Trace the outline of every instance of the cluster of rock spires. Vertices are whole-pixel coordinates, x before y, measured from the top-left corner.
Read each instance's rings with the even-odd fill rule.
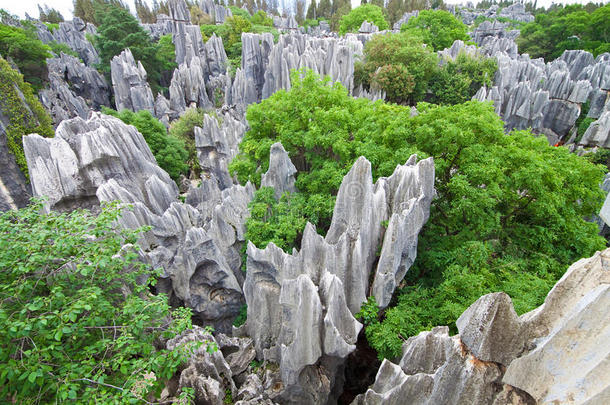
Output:
[[[610,398],[608,377],[610,373],[610,331],[606,313],[610,300],[610,248],[573,264],[548,294],[543,305],[519,317],[515,313],[510,297],[504,293],[494,293],[483,296],[468,308],[456,322],[459,334],[450,337],[448,327],[438,327],[410,338],[403,345],[401,358],[398,364],[384,360],[373,385],[355,400],[353,404],[495,404],[606,404]]]
[[[469,7],[459,9],[454,11],[454,15],[459,13],[465,25],[471,25],[475,20],[479,16],[492,19],[499,17],[505,18],[519,22],[529,22],[534,21],[534,16],[525,10],[525,4],[516,1],[515,3],[507,7],[500,8],[498,5],[491,5],[489,9],[485,10],[476,10],[472,11],[468,9],[473,9],[472,5]]]
[[[56,42],[65,44],[78,54],[81,60],[88,66],[92,67],[100,62],[98,54],[94,46],[90,43],[86,37],[87,34],[92,35],[96,35],[97,31],[95,25],[85,22],[81,19],[75,16],[72,21],[60,22],[58,29],[52,31],[44,24],[38,21],[33,22],[37,29],[37,34],[40,40],[44,43]]]

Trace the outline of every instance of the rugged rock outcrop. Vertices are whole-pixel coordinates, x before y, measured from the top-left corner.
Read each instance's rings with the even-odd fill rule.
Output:
[[[414,10],[416,11],[409,12],[405,12],[401,18],[393,25],[393,30],[396,31],[400,31],[401,28],[403,24],[407,24],[410,19],[419,15],[419,10]]]
[[[220,24],[224,23],[227,17],[232,17],[232,13],[230,9],[220,4],[216,4],[213,0],[202,0],[199,4],[200,9],[211,17],[213,23]]]
[[[6,128],[10,125],[10,117],[0,109],[0,212],[26,207],[31,196],[31,188],[16,162],[14,154],[10,152],[7,142]]]
[[[370,22],[366,21],[364,21],[359,29],[358,33],[369,33],[367,34],[379,32],[379,28],[374,24]]]
[[[262,175],[261,182],[261,187],[273,187],[275,191],[275,198],[279,200],[284,192],[296,192],[295,181],[296,168],[292,163],[287,153],[280,142],[271,145],[268,171]]]
[[[98,53],[93,45],[86,38],[86,34],[96,35],[97,31],[94,25],[85,22],[77,16],[71,21],[67,21],[59,23],[59,28],[51,32],[45,24],[40,23],[36,23],[37,33],[40,40],[44,43],[48,43],[52,41],[65,44],[75,51],[87,66],[92,67],[100,62]]]
[[[482,297],[464,312],[457,322],[459,335],[449,336],[447,327],[438,327],[410,338],[403,346],[403,354],[398,366],[385,359],[375,381],[366,393],[357,397],[353,404],[393,404],[406,403],[429,404],[565,404],[606,403],[610,389],[610,349],[606,343],[610,338],[610,325],[605,311],[610,303],[610,249],[573,264],[548,294],[543,305],[519,318],[515,313],[510,299],[505,293],[493,293]]]
[[[249,243],[248,250],[247,271],[244,292],[248,308],[248,316],[245,329],[253,339],[258,358],[279,363],[282,390],[277,397],[282,401],[297,403],[323,403],[332,397],[333,387],[340,384],[337,373],[348,354],[354,350],[358,334],[362,326],[353,316],[369,294],[374,294],[382,307],[386,306],[396,285],[402,278],[415,258],[418,233],[428,217],[430,203],[434,194],[434,167],[431,158],[418,162],[413,155],[405,165],[398,166],[392,176],[380,179],[373,185],[370,162],[360,157],[345,177],[338,193],[331,226],[325,238],[317,234],[313,225],[307,224],[303,235],[300,251],[287,254],[271,243],[262,251]],[[380,246],[381,252],[378,265],[374,268],[376,251]],[[384,232],[381,222],[389,219],[388,230]]]
[[[117,110],[128,109],[135,112],[142,110],[147,110],[154,114],[155,112],[155,101],[150,87],[147,81],[147,74],[140,61],[136,62],[130,50],[126,49],[121,54],[114,57],[111,61],[111,74],[116,106]]]
[[[201,186],[190,189],[185,203],[178,202],[178,188],[167,173],[157,166],[155,159],[141,134],[134,128],[115,118],[93,113],[90,119],[86,121],[80,118],[64,121],[58,126],[55,138],[46,139],[34,134],[24,138],[24,148],[28,162],[34,196],[47,196],[47,209],[68,211],[78,207],[98,209],[100,202],[118,200],[134,207],[125,211],[118,223],[127,228],[138,228],[145,225],[153,228],[141,236],[139,244],[143,250],[142,258],[163,271],[156,288],[161,292],[167,293],[173,303],[183,303],[192,308],[197,320],[212,324],[220,331],[228,331],[243,302],[240,284],[243,280],[240,250],[244,240],[244,223],[247,216],[247,206],[255,191],[251,185],[233,187],[220,191],[215,179],[205,179]]]
[[[233,182],[228,170],[228,165],[238,153],[240,143],[246,130],[246,126],[240,121],[233,118],[231,114],[226,113],[218,119],[211,115],[205,115],[202,129],[195,126],[195,145],[197,149],[197,155],[202,171],[206,175],[211,176],[218,181],[218,185],[221,190],[232,186]]]
[[[506,18],[517,21],[521,22],[525,22],[525,23],[534,21],[534,16],[525,10],[525,5],[519,2],[515,2],[515,3],[507,7],[503,7],[500,11],[498,15],[500,17]]]
[[[502,52],[495,52],[498,63],[498,70],[495,76],[493,88],[483,88],[475,95],[475,99],[493,101],[497,113],[502,116],[508,130],[532,128],[536,132],[546,135],[551,143],[568,142],[575,137],[574,125],[581,113],[581,105],[588,101],[592,104],[599,103],[600,94],[607,94],[610,86],[610,55],[603,54],[594,59],[588,52],[578,50],[564,52],[560,58],[545,64],[542,59],[531,60],[526,54],[513,58]],[[593,130],[584,142],[593,139]],[[602,115],[603,107],[593,114],[600,113],[595,119]],[[595,137],[594,144],[600,142],[599,137]],[[604,103],[608,102],[602,97]]]
[[[90,109],[98,110],[103,106],[109,106],[109,88],[103,76],[93,68],[87,66],[72,56],[61,53],[60,57],[47,59],[49,85],[39,93],[40,101],[50,113],[56,126],[63,120],[75,117],[87,118]]]

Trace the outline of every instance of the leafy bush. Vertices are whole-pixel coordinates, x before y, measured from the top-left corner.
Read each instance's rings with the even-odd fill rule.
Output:
[[[47,75],[46,58],[52,57],[49,52],[50,48],[39,40],[33,32],[16,27],[0,24],[0,54],[4,58],[10,58],[17,66],[24,77],[24,80],[32,85],[35,91],[40,90]]]
[[[177,181],[181,174],[187,174],[189,167],[186,163],[189,154],[185,148],[185,144],[183,140],[172,135],[168,135],[165,126],[158,120],[147,110],[141,110],[136,113],[129,110],[123,110],[120,112],[104,107],[102,110],[104,114],[111,115],[120,119],[126,124],[135,126],[143,136],[156,159],[159,166],[169,174],[171,178]]]
[[[383,89],[386,93],[389,101],[400,103],[413,103],[421,99],[427,89],[430,78],[437,69],[437,55],[424,46],[419,37],[403,33],[393,34],[377,35],[367,42],[364,49],[365,61],[356,64],[354,73],[356,84],[362,84],[366,87],[372,86]],[[396,81],[391,80],[394,73],[398,77]],[[379,68],[383,70],[378,73]]]
[[[429,45],[436,51],[442,50],[451,46],[455,40],[469,41],[469,37],[467,33],[468,27],[452,14],[444,10],[421,10],[417,17],[410,18],[407,24],[403,24],[401,28],[401,32],[406,32],[411,34],[420,36],[423,40],[423,42]]]
[[[364,4],[355,8],[345,15],[341,17],[339,29],[339,34],[343,35],[349,32],[357,32],[364,21],[370,22],[376,25],[381,30],[386,30],[389,26],[385,18],[381,7],[371,4]]]
[[[180,118],[172,122],[169,131],[170,136],[183,141],[187,152],[187,164],[194,173],[195,177],[198,177],[200,173],[200,168],[195,145],[195,139],[194,128],[203,126],[205,110],[192,108],[186,110],[180,117]]]
[[[250,20],[253,25],[261,25],[271,27],[273,27],[273,20],[265,11],[261,10],[259,10],[252,16]]]
[[[161,72],[164,66],[157,56],[158,51],[157,45],[153,43],[148,33],[142,27],[134,16],[128,11],[120,7],[109,7],[103,14],[94,42],[100,57],[100,70],[107,74],[110,72],[110,62],[113,57],[119,54],[129,47],[135,59],[140,61],[144,67],[147,73],[148,81],[152,88],[158,90],[158,85]]]
[[[166,295],[150,295],[148,283],[154,283],[154,272],[139,261],[135,249],[122,249],[123,243],[135,243],[139,231],[116,230],[113,226],[121,211],[114,205],[105,206],[97,217],[86,211],[77,210],[67,214],[58,213],[42,214],[44,204],[37,202],[24,209],[3,213],[0,217],[0,265],[3,275],[0,285],[0,320],[3,326],[0,330],[0,397],[18,403],[90,402],[95,403],[139,403],[151,393],[158,394],[186,357],[188,346],[175,351],[157,350],[158,339],[171,337],[190,326],[190,310],[182,309],[174,311],[172,318]]]
[[[309,219],[322,234],[328,228],[336,193],[343,177],[357,158],[362,155],[371,162],[374,178],[389,175],[414,152],[421,158],[435,158],[437,198],[432,205],[429,220],[420,236],[416,263],[408,273],[396,307],[387,311],[385,319],[366,328],[369,341],[383,356],[392,357],[399,353],[402,340],[430,326],[453,323],[463,310],[482,294],[503,289],[513,296],[517,311],[524,312],[540,304],[548,290],[572,262],[605,247],[604,239],[598,236],[596,225],[583,220],[598,211],[603,200],[603,192],[598,188],[605,170],[560,147],[550,147],[544,137],[537,138],[527,131],[517,131],[506,136],[503,124],[490,103],[472,101],[452,106],[436,106],[420,102],[417,116],[411,117],[410,108],[351,98],[340,84],[330,85],[329,79],[321,79],[311,72],[300,72],[292,75],[292,90],[278,92],[247,110],[247,118],[251,128],[240,145],[240,153],[229,168],[243,182],[248,179],[260,186],[260,174],[268,169],[270,145],[280,141],[297,169],[296,184],[300,195],[291,197],[282,213],[268,190],[258,193],[249,237],[258,243],[272,240],[285,248],[298,244],[298,234],[281,231],[283,223],[295,228]]]
[[[47,44],[50,48],[52,52],[59,56],[62,52],[65,54],[76,57],[76,58],[80,59],[80,57],[78,53],[73,50],[67,45],[64,43],[59,43],[55,41],[53,41]]]
[[[233,6],[229,6],[229,8],[234,16],[239,16],[246,19],[250,19],[251,17],[249,12],[239,7]]]
[[[51,118],[33,93],[31,86],[23,81],[23,76],[9,66],[7,61],[0,57],[0,95],[0,113],[10,121],[4,130],[6,134],[8,147],[15,157],[17,164],[25,176],[29,178],[26,159],[23,150],[22,137],[31,133],[37,133],[42,136],[51,137],[54,133]]]
[[[445,63],[438,69],[430,80],[429,89],[431,93],[430,101],[437,104],[456,104],[463,103],[470,100],[482,86],[491,86],[497,67],[497,63],[495,59],[481,56],[469,56],[461,52],[454,62],[450,60]]]
[[[99,27],[103,22],[103,18],[108,11],[115,8],[120,8],[128,12],[129,10],[125,3],[121,0],[74,0],[74,16],[82,19],[86,22],[91,23]]]

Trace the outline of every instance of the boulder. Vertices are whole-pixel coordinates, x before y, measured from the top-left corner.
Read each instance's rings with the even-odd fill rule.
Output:
[[[292,163],[287,153],[280,142],[271,145],[269,161],[269,168],[267,172],[262,175],[261,183],[261,187],[271,187],[275,189],[275,196],[278,201],[284,192],[296,192],[295,181],[295,175],[297,171],[295,167]]]

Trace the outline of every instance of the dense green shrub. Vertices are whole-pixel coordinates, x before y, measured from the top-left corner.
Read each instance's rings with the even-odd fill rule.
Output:
[[[113,225],[121,213],[115,205],[105,206],[99,215],[79,210],[66,214],[57,213],[41,214],[43,203],[35,203],[25,209],[3,213],[0,217],[0,265],[3,275],[0,285],[0,344],[0,398],[17,403],[140,403],[150,394],[158,394],[186,358],[189,346],[174,351],[158,350],[158,339],[171,337],[190,326],[190,310],[181,309],[171,312],[165,295],[150,295],[149,285],[155,272],[139,261],[136,249],[121,249],[125,243],[135,243],[139,231],[116,230]]]
[[[187,163],[188,154],[183,140],[175,136],[169,135],[164,125],[158,120],[147,110],[141,110],[136,113],[129,110],[123,110],[120,112],[104,107],[102,111],[106,114],[111,115],[120,119],[127,124],[135,126],[143,136],[156,159],[159,166],[169,174],[176,182],[181,174],[187,174],[189,167]]]
[[[604,6],[598,8],[591,12],[581,5],[572,5],[556,9],[546,14],[538,14],[533,22],[527,24],[522,27],[520,36],[516,40],[520,53],[528,53],[532,58],[543,57],[546,61],[550,61],[560,56],[567,49],[581,49],[591,52],[594,56],[610,51],[610,3]]]
[[[381,30],[386,30],[389,26],[384,16],[382,8],[376,5],[370,4],[364,4],[355,8],[348,13],[342,16],[340,20],[339,30],[339,34],[343,35],[349,32],[357,32],[364,21],[367,21],[375,25]]]
[[[33,93],[29,84],[23,81],[23,76],[9,66],[7,61],[0,57],[0,95],[0,110],[3,116],[8,117],[10,123],[5,129],[8,147],[15,157],[17,163],[24,175],[28,178],[27,164],[23,150],[22,137],[31,133],[37,133],[42,136],[51,137],[54,133],[50,117]]]
[[[422,99],[430,79],[437,69],[437,55],[423,45],[419,37],[404,33],[394,34],[376,35],[366,43],[364,51],[364,63],[360,62],[356,63],[354,75],[356,84],[362,84],[366,87],[370,86],[380,88],[386,92],[388,101],[411,104]],[[395,74],[396,80],[391,80]]]
[[[80,59],[80,57],[78,53],[73,50],[67,45],[64,43],[59,43],[55,41],[53,41],[47,44],[50,48],[52,52],[59,56],[62,52],[65,54],[73,56],[79,59]]]
[[[17,66],[24,77],[24,80],[32,85],[35,91],[39,91],[42,87],[47,75],[46,58],[52,57],[49,52],[50,48],[39,40],[33,32],[16,27],[0,24],[0,54],[4,58],[10,58]]]
[[[207,113],[202,109],[191,108],[186,110],[180,117],[180,118],[172,122],[169,131],[170,136],[183,141],[187,152],[187,164],[194,173],[194,177],[199,177],[200,172],[200,168],[195,145],[195,140],[194,127],[203,127],[204,115]]]
[[[114,8],[120,8],[126,11],[130,11],[127,6],[122,0],[74,0],[74,16],[82,19],[86,22],[88,22],[98,26],[102,24],[105,13]]]
[[[158,46],[152,42],[149,34],[142,27],[134,16],[128,11],[120,7],[116,7],[112,6],[107,8],[103,15],[94,41],[100,57],[100,70],[107,74],[110,72],[110,62],[113,57],[119,54],[129,47],[135,59],[140,61],[147,72],[148,82],[154,90],[159,90],[159,78],[164,65],[158,58]]]
[[[497,67],[497,63],[495,59],[481,56],[469,56],[461,52],[454,61],[446,61],[434,74],[429,83],[429,90],[431,94],[430,101],[437,104],[456,104],[463,103],[470,100],[482,86],[491,86]]]
[[[437,51],[450,47],[456,39],[465,41],[469,40],[469,36],[467,35],[468,27],[452,14],[444,10],[421,10],[417,17],[410,18],[407,24],[403,24],[400,31],[420,36],[423,40],[423,42],[427,44]]]
[[[472,101],[452,106],[418,105],[419,114],[412,117],[410,108],[351,98],[340,84],[333,85],[310,72],[292,76],[292,90],[279,91],[261,103],[249,107],[247,117],[250,127],[230,168],[242,181],[251,180],[259,186],[260,174],[267,170],[271,144],[282,142],[297,170],[296,183],[299,193],[291,198],[281,211],[282,202],[275,204],[269,191],[260,191],[248,232],[261,246],[270,240],[284,247],[298,246],[299,231],[290,233],[282,230],[282,224],[297,226],[303,223],[303,217],[316,225],[319,232],[324,233],[329,223],[336,193],[344,175],[361,154],[371,161],[374,178],[389,175],[415,151],[421,159],[430,156],[435,158],[437,199],[432,204],[430,218],[419,238],[418,258],[408,273],[396,307],[387,311],[386,318],[367,327],[369,342],[385,357],[398,355],[402,340],[430,326],[453,323],[463,310],[482,294],[503,289],[514,297],[516,309],[521,313],[539,305],[550,287],[573,261],[604,247],[604,240],[598,236],[596,225],[583,220],[598,210],[604,198],[599,186],[605,170],[560,147],[550,147],[544,137],[536,138],[528,131],[517,131],[507,135],[491,104]],[[310,215],[312,209],[318,209],[318,216]]]
[[[273,27],[273,20],[265,11],[261,10],[259,10],[252,16],[250,20],[253,25],[261,25],[271,27]]]

